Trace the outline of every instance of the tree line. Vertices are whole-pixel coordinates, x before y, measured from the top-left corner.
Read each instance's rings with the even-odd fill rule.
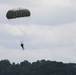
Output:
[[[76,75],[76,64],[74,63],[67,63],[59,62],[48,60],[43,60],[45,59],[41,60],[38,60],[35,62],[30,63],[29,61],[25,60],[22,62],[16,64],[13,62],[14,63],[10,63],[10,61],[6,59],[5,60],[1,60],[0,63],[0,75]]]

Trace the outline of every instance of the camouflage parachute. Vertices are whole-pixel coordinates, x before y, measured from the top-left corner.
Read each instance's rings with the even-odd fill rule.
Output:
[[[24,9],[20,8],[19,9],[15,9],[9,10],[6,14],[7,19],[12,19],[22,17],[30,17],[31,14],[29,10],[28,9]]]

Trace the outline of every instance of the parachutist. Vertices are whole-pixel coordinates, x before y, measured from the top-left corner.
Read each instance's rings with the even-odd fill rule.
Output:
[[[27,9],[20,8],[16,9],[11,9],[7,11],[6,16],[7,19],[14,19],[18,18],[26,17],[30,17],[31,16],[31,12]],[[20,45],[22,48],[23,51],[24,49],[24,43],[22,42],[21,41]],[[15,20],[13,21],[16,21],[16,22],[19,21],[19,18],[17,21]],[[22,21],[22,20],[21,19],[21,21]],[[20,28],[19,27],[19,29],[20,29]],[[22,29],[21,28],[21,30],[22,30]]]
[[[21,46],[24,51],[24,45],[25,44],[21,43]]]

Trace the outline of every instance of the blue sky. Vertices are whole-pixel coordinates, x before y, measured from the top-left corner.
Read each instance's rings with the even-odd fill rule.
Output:
[[[74,0],[0,0],[0,35],[0,60],[4,59],[8,59],[9,61],[18,63],[24,60],[27,60],[31,62],[43,59],[48,60],[57,61],[61,61],[67,63],[69,62],[76,63],[76,1]],[[30,18],[23,18],[12,20],[7,20],[6,15],[7,11],[11,9],[18,8],[20,7],[22,8],[26,8],[30,10],[31,11],[31,15]],[[23,39],[25,46],[25,50],[23,51],[20,46],[20,41],[22,41]]]

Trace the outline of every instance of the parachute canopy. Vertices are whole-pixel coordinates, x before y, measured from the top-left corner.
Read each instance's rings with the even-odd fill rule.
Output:
[[[19,9],[15,9],[9,10],[6,14],[7,19],[12,19],[22,17],[30,17],[31,14],[29,10],[28,9],[24,9],[20,8]]]

